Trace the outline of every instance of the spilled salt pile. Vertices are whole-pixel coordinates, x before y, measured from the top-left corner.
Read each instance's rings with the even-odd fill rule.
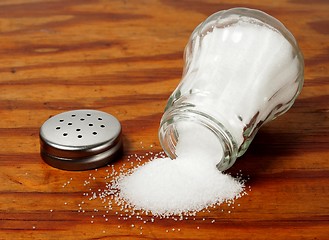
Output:
[[[132,174],[122,178],[119,183],[120,193],[120,197],[129,203],[136,209],[149,211],[154,215],[158,215],[165,216],[198,211],[215,204],[219,204],[225,201],[234,199],[243,191],[244,185],[229,175],[223,174],[213,167],[205,166],[200,163],[191,164],[191,159],[180,158],[173,160],[166,158],[158,158],[136,169]]]
[[[105,223],[103,233],[110,231],[117,231],[120,229],[126,232],[127,227],[142,234],[147,225],[152,224],[165,219],[170,221],[165,232],[177,232],[184,231],[181,225],[180,221],[195,221],[195,228],[200,229],[200,224],[215,224],[214,216],[206,220],[204,214],[212,212],[213,208],[209,208],[201,210],[201,216],[198,216],[197,210],[186,212],[179,210],[180,206],[175,205],[177,209],[173,208],[167,209],[166,213],[160,214],[161,208],[157,215],[153,215],[151,211],[139,210],[130,203],[130,204],[122,198],[123,193],[128,193],[128,191],[136,193],[143,188],[140,184],[135,191],[128,181],[135,179],[142,180],[134,175],[134,173],[140,172],[142,178],[152,170],[147,168],[153,165],[153,168],[163,167],[160,163],[168,166],[175,163],[171,160],[165,157],[164,152],[157,152],[149,151],[142,155],[132,154],[128,156],[122,164],[111,164],[106,167],[92,171],[84,172],[86,178],[81,183],[81,174],[76,180],[72,177],[63,183],[62,188],[66,189],[70,192],[76,192],[76,186],[81,185],[82,199],[77,202],[77,199],[68,198],[63,201],[61,207],[72,210],[76,206],[76,212],[83,215],[83,219],[89,219],[90,224]],[[226,199],[224,203],[219,206],[215,205],[217,214],[219,212],[230,214],[233,209],[240,206],[240,203],[236,203],[233,199]],[[247,195],[247,192],[252,191],[250,186],[243,187],[245,182],[249,179],[248,175],[243,177],[241,170],[236,175],[238,179],[246,179],[241,183],[234,181],[239,185],[245,189],[239,193],[239,196]],[[54,201],[54,206],[49,210],[50,214],[56,214],[58,206],[55,205],[60,201]],[[208,187],[208,193],[202,189],[210,184],[204,184],[199,195],[206,196],[212,190]],[[158,207],[164,203],[159,203],[157,197],[153,196],[154,203]],[[222,181],[226,178],[230,183],[233,178],[229,176],[223,176]],[[176,180],[182,180],[177,178],[179,173],[166,173],[176,177]],[[117,189],[120,186],[126,185],[130,189]],[[194,206],[188,205],[184,205],[186,209],[194,209]],[[161,194],[159,189],[155,188],[153,193],[157,194]],[[167,188],[166,192],[162,192],[162,196],[166,193],[173,191]],[[177,204],[177,199],[173,198],[173,204]],[[176,210],[177,214],[170,215]],[[194,204],[199,204],[203,202],[199,201],[198,203],[194,202]],[[152,195],[152,190],[147,193]],[[185,181],[189,176],[185,175]],[[175,180],[167,180],[172,183]],[[153,144],[149,147],[153,149]],[[189,181],[194,181],[194,179],[189,179]],[[154,187],[150,182],[146,182]],[[138,199],[133,195],[133,199]],[[146,203],[142,199],[141,203]],[[186,164],[183,169],[186,170]],[[174,170],[177,171],[177,165]],[[155,180],[161,180],[160,177]],[[149,209],[147,205],[146,209]]]
[[[129,175],[123,175],[117,180],[118,196],[126,202],[135,210],[144,210],[156,216],[162,216],[179,215],[189,213],[195,213],[209,206],[213,206],[240,197],[244,189],[244,183],[236,179],[229,175],[221,173],[216,167],[215,163],[218,159],[218,148],[213,148],[218,144],[217,140],[209,130],[196,124],[190,123],[182,123],[180,134],[181,134],[179,143],[177,147],[178,157],[174,160],[167,158],[157,158],[137,168]]]

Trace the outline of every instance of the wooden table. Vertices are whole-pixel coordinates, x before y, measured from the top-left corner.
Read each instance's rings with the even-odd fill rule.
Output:
[[[282,0],[272,1],[249,0],[247,4],[239,0],[208,1],[182,0],[87,1],[83,0],[1,0],[0,5],[0,167],[0,239],[228,239],[329,239],[329,233],[329,149],[329,34],[329,2],[325,0]],[[44,163],[39,155],[39,128],[49,117],[64,111],[83,108],[100,110],[114,114],[122,123],[125,149],[123,157],[113,164],[118,170],[132,155],[145,156],[149,151],[161,152],[157,136],[158,125],[168,97],[180,80],[183,64],[183,50],[191,33],[197,24],[215,11],[241,6],[263,10],[281,20],[296,37],[305,57],[305,84],[302,92],[291,111],[261,129],[248,151],[229,172],[235,174],[241,170],[244,177],[250,179],[247,183],[248,195],[236,201],[233,207],[224,205],[181,221],[166,219],[143,222],[134,217],[123,220],[118,206],[106,212],[105,204],[99,200],[90,201],[85,194],[105,190],[106,175],[110,167],[81,172],[62,171],[51,167]]]

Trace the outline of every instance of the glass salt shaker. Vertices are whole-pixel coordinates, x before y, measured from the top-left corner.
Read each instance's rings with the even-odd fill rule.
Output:
[[[177,146],[187,131],[191,133],[188,138],[194,138],[194,146],[202,148],[212,146],[219,152],[216,166],[221,171],[228,169],[235,163],[236,159],[246,151],[258,130],[261,126],[287,111],[293,104],[303,85],[304,63],[303,57],[295,39],[281,22],[269,15],[258,10],[243,8],[235,8],[218,12],[210,16],[194,30],[185,49],[185,64],[181,81],[170,97],[160,123],[159,134],[160,143],[168,156],[173,159],[177,157],[178,151]],[[209,137],[214,138],[216,143],[207,144],[207,138],[199,137],[197,133],[203,129],[210,133]],[[180,151],[190,151],[187,146],[185,150],[180,145]]]

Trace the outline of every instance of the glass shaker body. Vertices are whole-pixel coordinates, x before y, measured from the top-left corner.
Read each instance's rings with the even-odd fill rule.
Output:
[[[292,34],[279,21],[263,12],[257,10],[242,8],[235,8],[229,10],[217,12],[209,17],[194,30],[185,49],[185,65],[181,81],[170,97],[160,123],[159,136],[160,142],[167,155],[173,159],[177,157],[177,145],[187,123],[193,123],[193,127],[189,131],[205,129],[213,135],[218,143],[219,158],[216,164],[218,169],[222,171],[227,169],[233,165],[237,157],[241,156],[247,149],[258,130],[263,124],[286,112],[292,105],[300,92],[303,84],[303,77],[304,61],[296,41]],[[195,141],[207,141],[201,138]]]

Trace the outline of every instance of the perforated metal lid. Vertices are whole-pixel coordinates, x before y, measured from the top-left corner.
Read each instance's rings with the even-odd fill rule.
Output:
[[[40,129],[40,150],[43,160],[50,165],[54,167],[66,170],[84,170],[96,168],[106,165],[110,161],[117,157],[122,151],[121,126],[119,121],[113,116],[105,112],[94,110],[75,110],[62,113],[54,116],[50,118],[44,123]]]

